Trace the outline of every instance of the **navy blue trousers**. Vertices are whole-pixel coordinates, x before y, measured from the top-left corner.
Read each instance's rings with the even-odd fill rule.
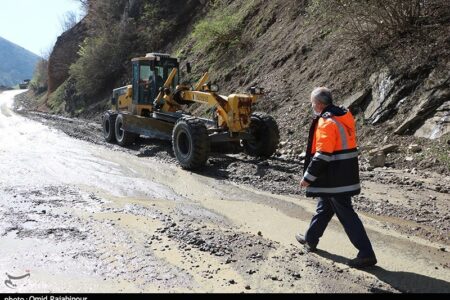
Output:
[[[325,230],[329,222],[335,214],[338,218],[351,242],[359,251],[357,257],[363,258],[373,256],[375,255],[372,246],[362,223],[352,206],[351,197],[349,196],[337,196],[333,197],[321,197],[318,201],[316,212],[306,233],[305,238],[308,243],[313,245],[317,245]]]

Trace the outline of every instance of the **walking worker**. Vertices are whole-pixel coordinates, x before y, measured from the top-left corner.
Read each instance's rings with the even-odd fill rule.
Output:
[[[360,193],[360,185],[355,123],[353,116],[347,109],[334,105],[331,91],[326,87],[315,88],[311,95],[311,102],[315,117],[310,128],[305,163],[304,177],[300,183],[301,187],[306,187],[306,197],[318,197],[318,202],[316,212],[305,235],[296,234],[297,241],[305,246],[308,251],[314,252],[317,248],[318,243],[334,213],[336,215],[353,245],[359,250],[357,257],[348,262],[350,267],[361,268],[375,265],[377,260],[370,241],[362,223],[352,206],[351,197]]]

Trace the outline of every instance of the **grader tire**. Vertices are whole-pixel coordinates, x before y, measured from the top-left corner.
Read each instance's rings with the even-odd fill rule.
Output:
[[[267,158],[271,156],[276,152],[279,142],[280,138],[279,129],[277,124],[274,118],[266,114],[257,112],[252,114],[251,118],[250,133],[254,136],[255,140],[244,140],[243,143],[244,148],[244,152],[251,156],[256,157],[262,157]]]
[[[115,128],[115,124],[117,116],[117,114],[113,114],[109,112],[105,112],[102,117],[102,127],[103,135],[104,137],[106,142],[111,143],[115,143],[116,141]]]
[[[127,131],[123,130],[123,126],[124,120],[123,122],[123,117],[120,113],[116,118],[115,127],[115,132],[117,143],[121,146],[125,147],[130,145],[135,141],[138,136],[137,134]]]
[[[173,151],[181,167],[187,170],[193,170],[201,168],[205,165],[209,155],[211,146],[206,126],[201,120],[194,118],[182,118],[177,121],[173,130],[172,139]]]

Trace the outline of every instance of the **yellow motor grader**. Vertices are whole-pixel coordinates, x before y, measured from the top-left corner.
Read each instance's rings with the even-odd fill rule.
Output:
[[[253,112],[252,107],[263,94],[263,89],[255,87],[250,88],[248,94],[234,94],[227,96],[218,95],[218,85],[210,84],[208,72],[193,87],[188,83],[183,83],[180,78],[180,71],[179,60],[167,54],[155,53],[150,53],[145,56],[132,59],[132,84],[113,90],[112,103],[112,109],[104,113],[102,119],[103,134],[106,141],[124,146],[132,144],[139,135],[172,140],[174,154],[182,168],[192,170],[204,166],[207,160],[212,146],[224,148],[229,144],[239,145],[247,154],[257,157],[269,157],[274,154],[279,143],[279,131],[276,121],[269,115]],[[213,117],[209,119],[192,116],[184,108],[195,103],[209,104],[213,110]],[[190,73],[190,64],[186,63],[187,72]]]

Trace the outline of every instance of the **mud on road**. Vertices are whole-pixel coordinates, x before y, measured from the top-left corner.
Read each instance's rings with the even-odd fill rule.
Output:
[[[0,152],[5,163],[0,168],[0,239],[5,246],[0,249],[0,270],[14,275],[30,272],[30,278],[17,281],[16,292],[184,292],[391,292],[404,291],[427,292],[450,292],[448,241],[448,193],[445,178],[439,178],[440,189],[432,176],[397,173],[393,170],[378,170],[364,175],[364,194],[354,201],[362,215],[380,262],[378,266],[364,271],[354,270],[345,265],[345,260],[354,256],[355,252],[337,221],[331,222],[317,253],[307,253],[295,242],[294,233],[306,230],[315,208],[314,200],[304,198],[297,186],[301,173],[300,163],[282,157],[259,161],[240,154],[212,156],[206,168],[198,173],[185,172],[176,165],[169,143],[145,139],[126,149],[103,142],[99,122],[67,118],[29,111],[19,110],[17,114],[4,108],[8,115],[0,114],[3,134],[0,139],[11,141],[16,147],[1,145]],[[428,197],[419,206],[415,197]],[[11,292],[10,287],[0,286],[0,291]],[[405,181],[404,185],[398,185],[397,180]]]
[[[386,217],[392,218],[392,224],[388,225],[406,234],[419,237],[449,245],[450,241],[450,176],[443,175],[429,171],[401,170],[385,167],[367,171],[368,159],[367,154],[361,153],[361,175],[363,190],[362,194],[354,198],[354,205],[360,211],[369,213],[382,219]],[[213,153],[209,159],[207,165],[199,174],[213,178],[223,182],[230,182],[244,185],[275,194],[288,195],[302,195],[303,193],[298,184],[302,177],[303,171],[303,160],[286,157],[282,155],[263,160],[251,157],[243,153],[237,154],[229,154]],[[53,128],[59,129],[71,137],[104,146],[115,151],[125,152],[138,157],[155,159],[162,163],[177,164],[170,141],[166,141],[141,137],[132,146],[125,148],[105,142],[103,138],[100,119],[94,120],[72,119],[38,112],[20,111],[23,115]]]
[[[164,203],[142,199],[110,202],[91,194],[82,194],[78,189],[56,186],[44,186],[40,189],[5,189],[1,191],[15,199],[3,198],[10,203],[21,203],[13,206],[8,212],[2,212],[2,239],[11,249],[2,249],[2,264],[10,272],[17,273],[23,270],[30,270],[31,278],[24,283],[18,282],[20,292],[31,291],[61,292],[65,291],[88,292],[184,292],[188,291],[207,292],[242,292],[246,291],[267,292],[303,291],[308,292],[332,292],[394,291],[389,285],[369,276],[352,274],[342,266],[337,266],[306,255],[296,247],[287,247],[252,232],[242,232],[232,224],[214,213],[188,203]]]

